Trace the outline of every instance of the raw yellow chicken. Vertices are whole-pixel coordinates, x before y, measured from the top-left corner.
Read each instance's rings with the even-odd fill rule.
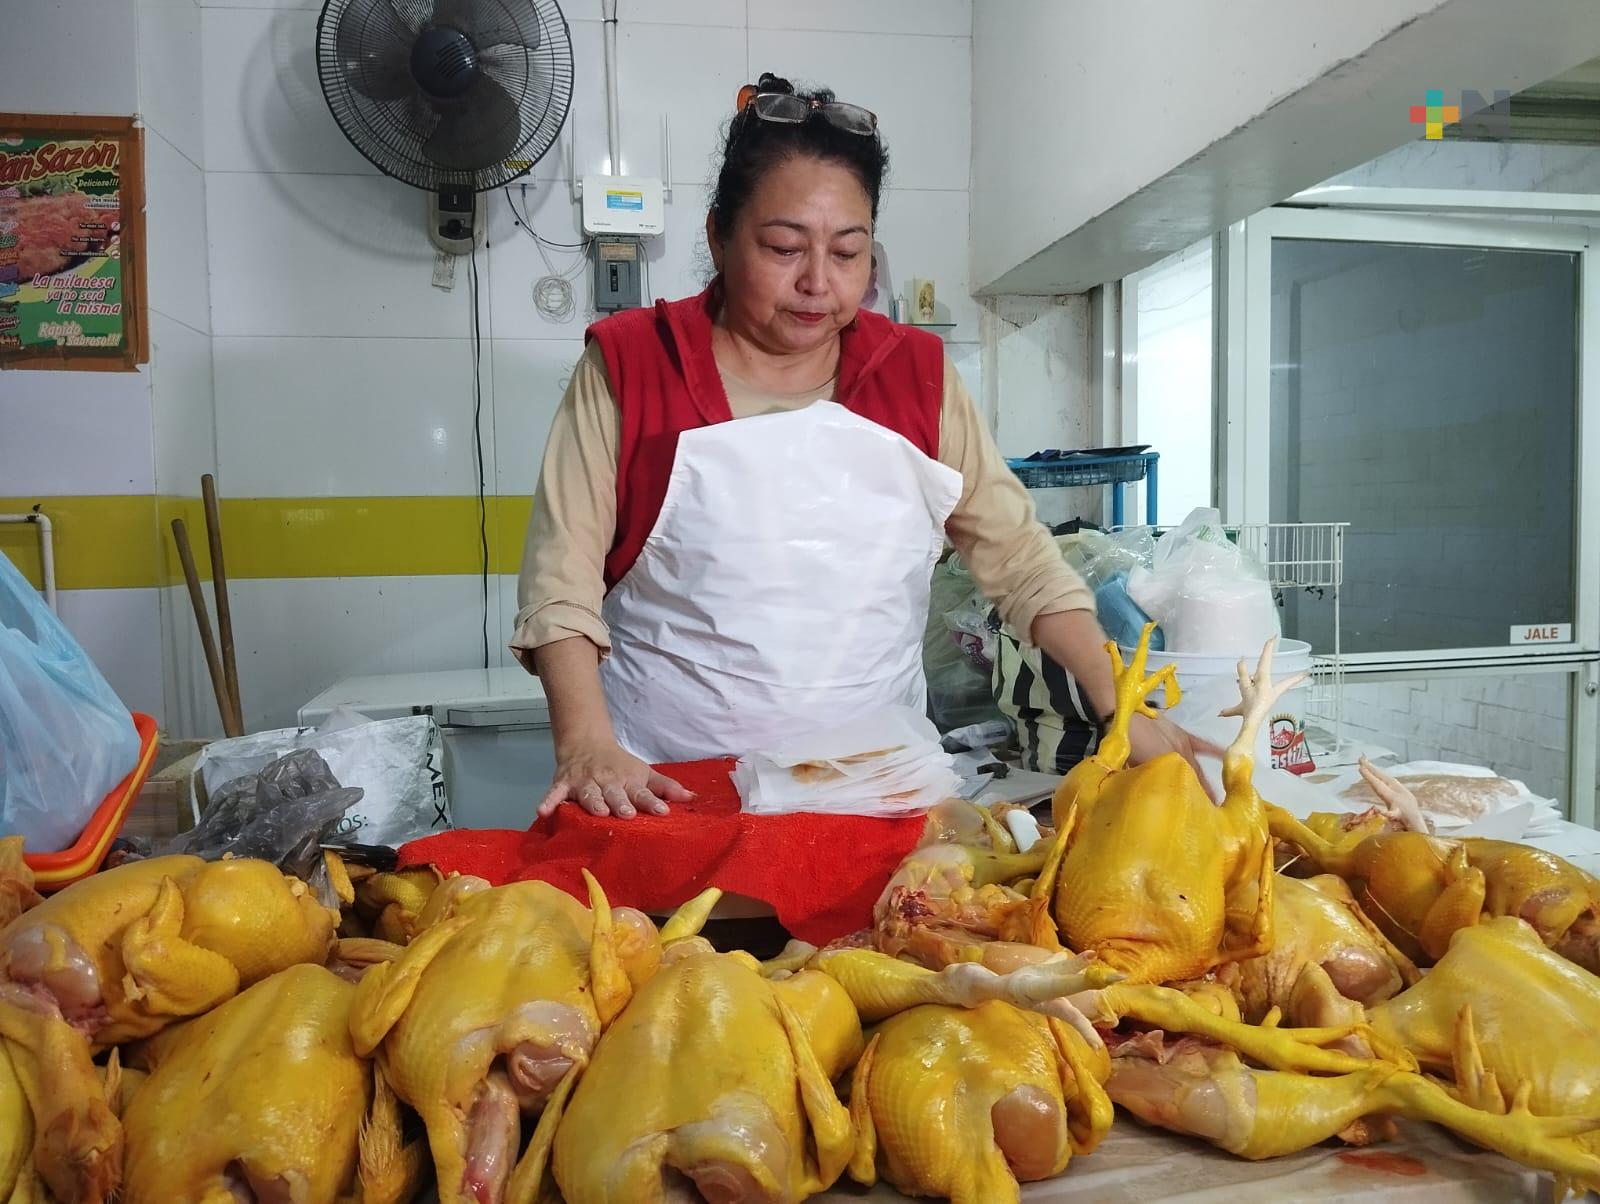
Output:
[[[150,1034],[178,1019],[201,1014],[279,969],[301,962],[321,962],[327,954],[337,916],[312,898],[304,885],[263,860],[209,862],[178,855],[128,863],[76,883],[23,914],[0,931],[0,1034],[30,1100],[35,1132],[34,1168],[55,1195],[63,1201],[99,1201],[115,1189],[121,1171],[121,1127],[106,1104],[91,1058],[92,1050]]]
[[[1262,802],[1252,783],[1254,740],[1277,698],[1300,681],[1299,676],[1273,684],[1271,644],[1264,651],[1254,678],[1239,664],[1240,704],[1225,713],[1241,716],[1240,732],[1224,757],[1222,804],[1213,804],[1189,763],[1175,752],[1128,769],[1130,723],[1136,714],[1154,714],[1145,699],[1160,685],[1170,707],[1179,695],[1171,665],[1146,679],[1144,673],[1151,627],[1146,627],[1130,665],[1125,667],[1115,645],[1108,645],[1116,684],[1116,713],[1100,749],[1066,776],[1054,799],[1057,829],[1049,860],[1032,889],[1038,912],[1035,940],[1047,945],[1059,937],[1070,949],[1091,950],[1134,982],[1159,983],[1193,980],[1230,961],[1256,956],[1271,948],[1273,861]]]
[[[421,926],[421,917],[436,889],[445,879],[431,865],[398,871],[376,873],[352,885],[354,915],[365,926],[357,932],[346,932],[341,935],[369,935],[398,944],[406,944]]]
[[[1516,919],[1496,919],[1460,932],[1446,957],[1414,986],[1366,1010],[1364,1022],[1292,1029],[1276,1029],[1276,1006],[1259,1027],[1239,1026],[1207,1014],[1186,997],[1162,988],[1115,986],[1074,999],[1091,1016],[1134,1017],[1160,1031],[1115,1036],[1108,1092],[1116,1103],[1151,1123],[1200,1136],[1242,1157],[1265,1158],[1293,1151],[1337,1135],[1359,1141],[1371,1138],[1363,1118],[1392,1114],[1437,1123],[1476,1143],[1577,1184],[1592,1185],[1600,1166],[1600,1075],[1600,980],[1545,948],[1530,928]],[[1383,1057],[1354,1057],[1334,1045],[1353,1036]],[[1453,1080],[1453,1091],[1415,1072],[1419,1066]],[[1285,1038],[1331,1047],[1295,1050]]]
[[[1048,956],[1053,951],[1031,943],[1033,909],[1028,896],[1006,884],[1040,872],[1050,847],[1041,840],[1031,852],[997,851],[960,843],[929,842],[907,854],[875,904],[872,943],[880,951],[895,956],[905,956],[933,969],[959,962],[976,960],[1000,972]]]
[[[587,1062],[601,1034],[632,996],[634,980],[644,981],[661,962],[660,941],[647,917],[618,922],[598,885],[589,877],[592,911],[558,888],[537,881],[459,893],[446,908],[433,906],[444,886],[428,902],[424,920],[401,957],[370,967],[358,986],[350,1027],[359,1053],[377,1052],[388,1082],[426,1123],[442,1200],[498,1201],[536,1172],[513,1171],[522,1137],[521,1116],[540,1112],[557,1089]],[[703,920],[713,893],[697,903],[695,922],[665,931],[681,937]]]
[[[1524,1164],[1582,1180],[1600,1170],[1600,1160],[1572,1139],[1573,1133],[1600,1120],[1575,1122],[1567,1117],[1538,1117],[1524,1112],[1500,1116],[1468,1105],[1428,1078],[1383,1061],[1367,1061],[1333,1077],[1251,1068],[1232,1049],[1195,1037],[1149,1033],[1120,1043],[1113,1051],[1107,1089],[1114,1103],[1148,1123],[1200,1137],[1241,1158],[1260,1159],[1290,1154],[1355,1129],[1375,1113],[1435,1122],[1482,1146],[1496,1150]]]
[[[839,1177],[852,1153],[852,1126],[831,1082],[862,1049],[859,1021],[837,984],[811,970],[775,982],[763,977],[753,960],[737,954],[698,953],[674,959],[643,987],[606,1034],[555,1123],[562,1103],[554,1100],[530,1146],[529,1159],[541,1159],[553,1127],[553,1177],[568,1204],[657,1204],[701,1198],[718,1204],[786,1204],[825,1190]]]
[[[4,928],[19,915],[39,903],[42,899],[35,889],[34,873],[23,858],[23,839],[19,836],[0,837],[0,930]]]
[[[1273,892],[1275,942],[1271,951],[1228,967],[1219,975],[1237,994],[1243,1020],[1259,1024],[1276,1007],[1291,1023],[1318,1026],[1364,1019],[1363,1008],[1384,1001],[1418,980],[1418,969],[1365,916],[1344,881],[1331,875],[1300,879],[1277,876]]]
[[[126,863],[86,879],[48,898],[0,931],[0,980],[54,1003],[64,1018],[101,1047],[152,1034],[174,1019],[199,1014],[279,969],[302,962],[322,962],[331,946],[337,914],[316,902],[305,886],[265,861],[246,859],[206,862],[191,856],[170,856]]]
[[[895,1015],[878,1026],[854,1072],[849,1107],[858,1133],[849,1171],[856,1181],[871,1186],[879,1174],[907,1194],[946,1196],[955,1204],[1003,1204],[1020,1200],[1019,1183],[1061,1175],[1074,1155],[1091,1152],[1110,1127],[1113,1110],[1102,1085],[1109,1068],[1104,1045],[1089,1042],[1066,1022],[995,1001],[968,1008],[926,1004]]]
[[[149,1077],[133,1098],[124,1119],[127,1148],[123,1198],[130,1204],[183,1204],[240,1199],[287,1204],[330,1202],[353,1187],[359,1130],[371,1097],[371,1069],[354,1051],[349,1034],[349,1011],[355,988],[321,966],[301,965],[275,973],[209,1013],[162,1034]]]
[[[1586,1120],[1591,1130],[1600,1123],[1600,978],[1548,949],[1529,925],[1513,917],[1497,917],[1457,932],[1444,956],[1417,985],[1368,1011],[1370,1023],[1378,1037],[1408,1049],[1427,1070],[1450,1076],[1461,1099],[1487,1111]],[[1577,1139],[1600,1165],[1600,1135],[1592,1131]],[[1572,1177],[1591,1188],[1600,1188],[1594,1169]]]
[[[1409,791],[1398,781],[1365,762],[1360,770],[1370,786],[1412,830],[1394,831],[1381,814],[1340,834],[1331,831],[1333,817],[1315,816],[1307,823],[1276,807],[1267,807],[1273,836],[1299,849],[1308,864],[1323,872],[1336,874],[1351,884],[1363,909],[1406,955],[1428,965],[1442,956],[1456,932],[1491,916],[1515,916],[1530,923],[1546,944],[1594,973],[1600,973],[1600,881],[1556,855],[1523,844],[1471,837],[1449,839],[1422,831],[1421,813]]]

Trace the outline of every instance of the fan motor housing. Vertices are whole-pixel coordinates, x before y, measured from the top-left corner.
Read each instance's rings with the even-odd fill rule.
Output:
[[[453,99],[465,94],[478,72],[478,51],[467,34],[448,25],[435,25],[421,31],[413,44],[410,55],[410,70],[419,87],[431,95],[443,99]]]

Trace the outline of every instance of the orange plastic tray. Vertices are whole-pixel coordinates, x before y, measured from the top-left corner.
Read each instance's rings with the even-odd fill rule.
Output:
[[[133,770],[99,805],[76,842],[60,852],[25,854],[24,860],[34,872],[37,889],[44,893],[58,890],[95,872],[103,862],[112,842],[121,830],[128,810],[144,783],[158,746],[157,723],[151,716],[135,712],[132,717],[140,739],[139,758]]]

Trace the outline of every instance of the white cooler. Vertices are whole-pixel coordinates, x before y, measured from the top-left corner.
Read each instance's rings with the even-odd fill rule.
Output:
[[[431,713],[442,732],[447,790],[456,828],[527,828],[533,820],[535,806],[549,786],[556,767],[546,698],[538,678],[517,667],[353,677],[336,683],[299,708],[298,719],[301,726],[315,726],[340,706],[374,719]]]

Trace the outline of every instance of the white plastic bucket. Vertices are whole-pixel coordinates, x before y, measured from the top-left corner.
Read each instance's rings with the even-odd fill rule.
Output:
[[[1190,733],[1225,748],[1237,736],[1240,720],[1236,717],[1221,717],[1218,712],[1238,704],[1237,657],[1150,651],[1147,658],[1147,673],[1153,673],[1168,664],[1175,665],[1183,697],[1169,714],[1173,720]],[[1305,719],[1309,698],[1309,679],[1288,692],[1274,705],[1270,719],[1256,739],[1256,766],[1269,766],[1302,775],[1315,769],[1305,737]],[[1299,673],[1309,673],[1313,665],[1311,645],[1303,641],[1279,638],[1273,661],[1273,680],[1279,681]],[[1247,670],[1253,674],[1259,657],[1246,657]],[[1131,659],[1132,650],[1121,649],[1125,661]],[[1159,692],[1150,700],[1159,706]]]

